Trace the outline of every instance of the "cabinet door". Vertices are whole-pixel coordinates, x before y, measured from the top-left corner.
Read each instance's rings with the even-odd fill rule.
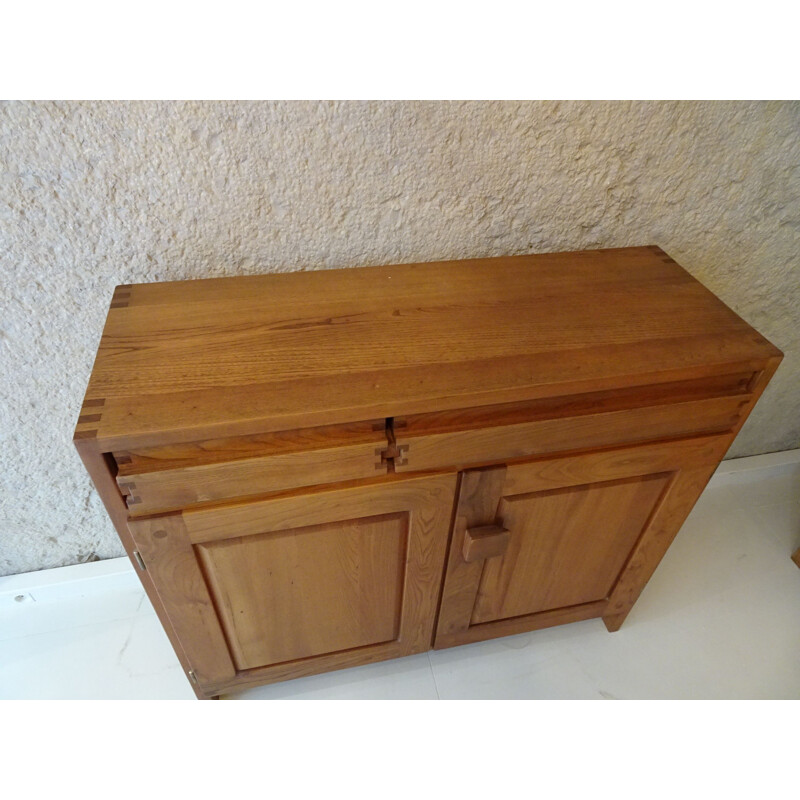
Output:
[[[609,630],[618,629],[706,484],[728,444],[727,437],[700,437],[688,440],[545,459],[511,465],[472,470],[462,473],[435,645],[441,648],[593,617],[602,616]]]
[[[430,649],[457,476],[447,475],[305,493],[231,506],[193,510],[129,523],[133,537],[174,625],[200,688],[209,695],[236,686],[280,680],[424,651]]]

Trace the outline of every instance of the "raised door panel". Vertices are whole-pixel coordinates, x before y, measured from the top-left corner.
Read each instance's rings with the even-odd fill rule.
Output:
[[[203,692],[214,695],[235,687],[265,683],[421,652],[430,648],[445,557],[457,475],[452,474],[293,494],[250,503],[185,511],[179,514],[128,522]]]
[[[619,628],[715,468],[727,444],[727,437],[701,437],[694,439],[555,458],[468,471],[462,475],[435,643],[440,648],[602,615],[610,631]],[[503,547],[476,548],[473,541],[487,538],[485,532]],[[472,558],[473,553],[487,552],[486,558]]]
[[[514,533],[509,538],[509,545],[502,557],[487,559],[482,572],[475,606],[470,621],[472,625],[601,600],[607,597],[658,498],[669,480],[668,473],[504,497],[498,505],[498,514],[505,528]]]
[[[197,548],[238,669],[245,669],[396,640],[399,632],[409,513],[397,513],[232,539],[201,545]]]

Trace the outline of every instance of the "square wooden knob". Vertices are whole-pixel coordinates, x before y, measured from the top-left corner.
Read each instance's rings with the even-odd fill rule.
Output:
[[[466,562],[472,562],[502,555],[507,548],[510,538],[510,531],[496,524],[472,528],[468,528],[465,532],[463,548],[463,557]]]

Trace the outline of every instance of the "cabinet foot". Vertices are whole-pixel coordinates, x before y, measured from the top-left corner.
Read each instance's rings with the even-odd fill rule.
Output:
[[[610,632],[615,632],[620,629],[628,613],[612,615],[602,617],[604,623],[609,633]]]

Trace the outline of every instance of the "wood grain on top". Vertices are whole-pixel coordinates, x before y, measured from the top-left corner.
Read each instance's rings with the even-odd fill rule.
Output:
[[[80,423],[78,434],[96,437],[98,448],[114,449],[293,429],[547,397],[590,389],[594,391],[759,368],[781,353],[656,246],[608,250],[279,274],[126,286],[110,309],[84,403],[98,418]]]

